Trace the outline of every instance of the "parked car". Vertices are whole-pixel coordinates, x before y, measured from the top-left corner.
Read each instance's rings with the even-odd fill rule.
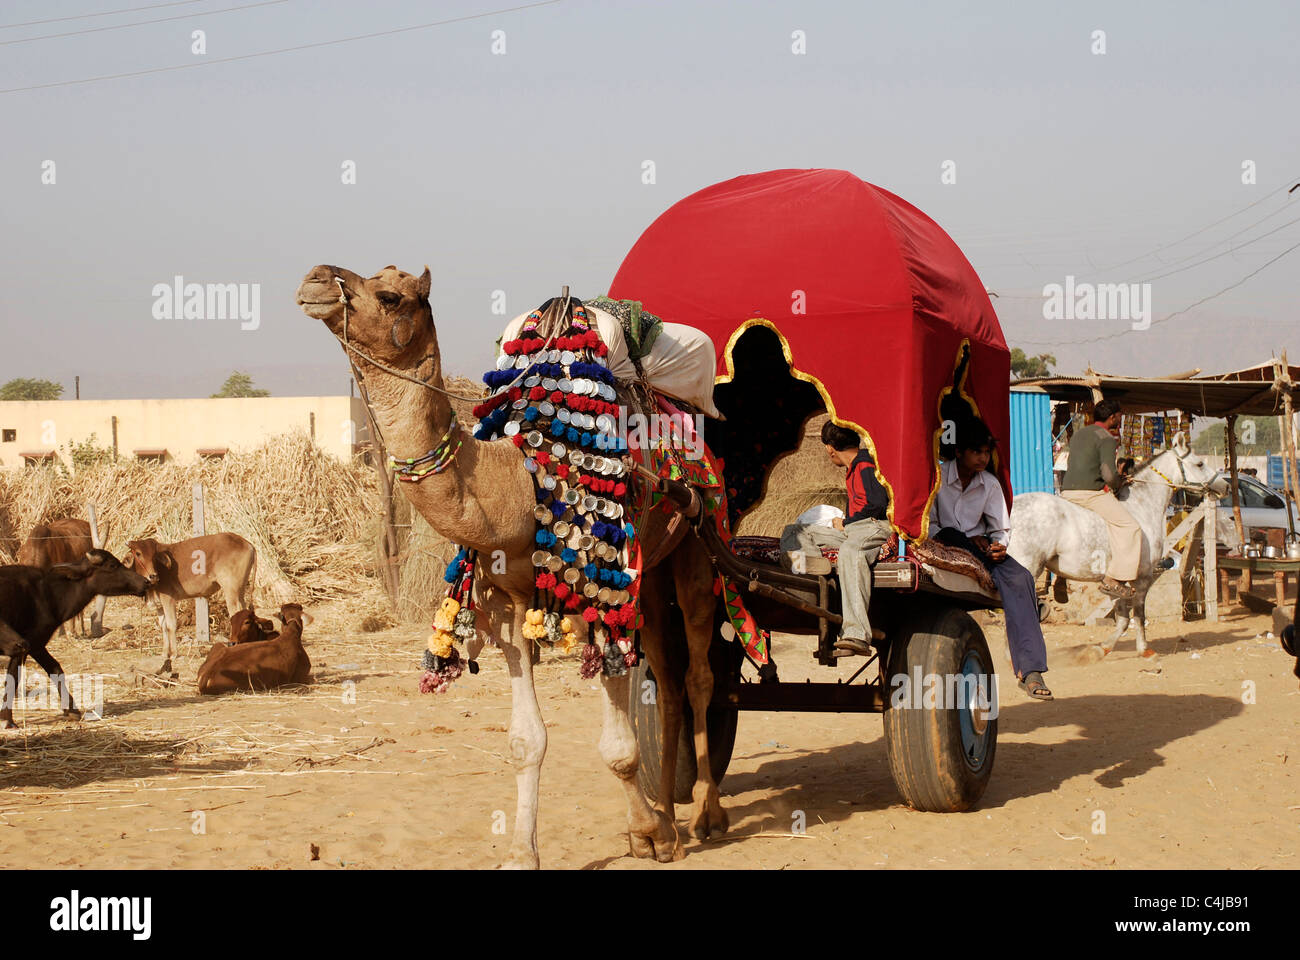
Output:
[[[1239,474],[1238,486],[1243,529],[1248,542],[1253,530],[1268,528],[1290,529],[1288,522],[1288,508],[1293,519],[1297,517],[1294,504],[1288,506],[1285,495],[1250,476]],[[1236,548],[1237,542],[1231,497],[1230,493],[1221,499],[1218,506],[1217,540],[1226,546]],[[1170,513],[1198,505],[1202,499],[1200,495],[1190,491],[1179,490],[1174,493],[1170,507]],[[1218,476],[1227,479],[1227,471],[1221,471]]]

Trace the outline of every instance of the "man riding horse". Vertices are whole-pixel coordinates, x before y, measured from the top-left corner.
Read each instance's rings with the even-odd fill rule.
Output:
[[[1130,482],[1129,477],[1117,468],[1116,457],[1117,441],[1116,436],[1122,417],[1120,406],[1116,401],[1104,400],[1095,405],[1092,424],[1076,432],[1070,442],[1068,464],[1062,483],[1061,495],[1064,499],[1095,512],[1106,522],[1110,546],[1110,558],[1100,590],[1117,599],[1133,599],[1135,592],[1133,582],[1137,579],[1141,557],[1142,537],[1141,528],[1128,509],[1116,498],[1117,492]]]

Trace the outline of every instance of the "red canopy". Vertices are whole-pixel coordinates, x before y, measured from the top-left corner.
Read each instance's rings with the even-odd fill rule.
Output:
[[[780,333],[796,376],[814,382],[835,421],[863,432],[893,497],[893,523],[910,537],[925,535],[930,498],[936,486],[941,393],[951,386],[963,342],[969,341],[971,359],[960,391],[1005,446],[1009,433],[1009,352],[982,282],[954,242],[933,220],[903,200],[842,170],[788,170],[741,176],[706,188],[676,203],[647,228],[620,266],[609,292],[613,298],[640,300],[655,315],[705,330],[718,348],[718,383],[729,379],[732,346],[746,328],[760,322]],[[1010,489],[1006,454],[994,461],[1005,492]]]

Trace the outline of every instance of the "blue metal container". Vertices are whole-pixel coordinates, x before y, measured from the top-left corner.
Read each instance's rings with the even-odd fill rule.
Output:
[[[1051,401],[1047,394],[1039,392],[1012,390],[1010,394],[1010,444],[1003,447],[1010,450],[1010,472],[1013,495],[1031,492],[1054,493],[1054,488],[1051,425]]]
[[[1282,455],[1269,455],[1267,459],[1267,474],[1266,481],[1267,485],[1279,490],[1283,488],[1284,484],[1284,472]]]

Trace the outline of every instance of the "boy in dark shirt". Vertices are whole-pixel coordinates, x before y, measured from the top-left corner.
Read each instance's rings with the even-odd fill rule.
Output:
[[[857,432],[828,421],[822,427],[821,437],[831,461],[846,471],[848,511],[844,519],[835,519],[831,528],[821,524],[792,524],[783,531],[781,547],[794,564],[806,562],[811,569],[820,558],[822,546],[839,548],[838,564],[843,622],[835,647],[841,655],[871,655],[870,642],[873,636],[867,614],[871,591],[871,568],[892,531],[888,520],[889,494],[877,478],[875,466],[868,451],[861,448]]]

